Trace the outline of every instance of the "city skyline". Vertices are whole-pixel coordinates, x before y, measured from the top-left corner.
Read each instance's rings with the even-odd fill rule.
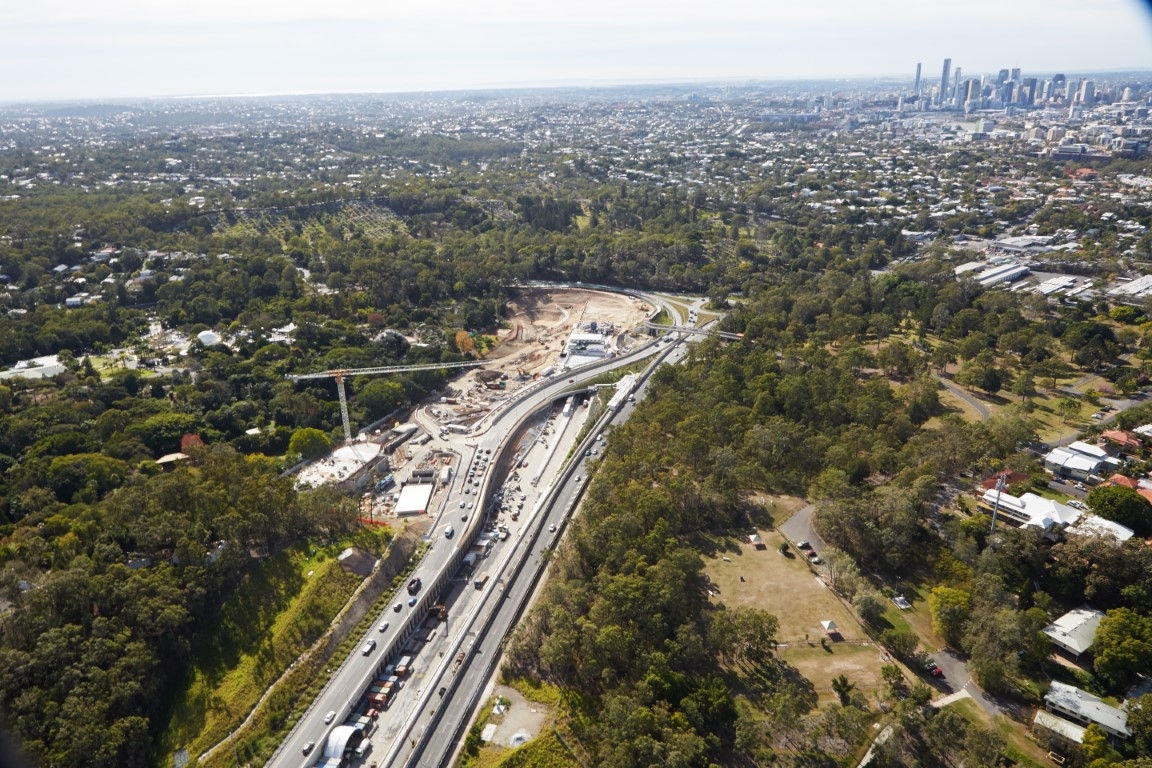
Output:
[[[1092,5],[1090,13],[1073,0],[1003,4],[985,0],[968,3],[961,14],[900,0],[864,4],[827,0],[797,6],[720,0],[704,7],[683,2],[593,0],[579,7],[543,7],[520,0],[497,0],[481,6],[461,0],[440,0],[409,9],[342,0],[319,6],[299,0],[249,0],[241,4],[207,0],[192,8],[130,0],[52,0],[0,9],[0,66],[14,75],[0,85],[0,102],[197,95],[385,92],[572,85],[872,77],[911,77],[917,61],[934,71],[948,57],[969,77],[1011,66],[1031,73],[1056,72],[1081,73],[1145,69],[1152,60],[1152,14],[1137,0],[1106,0]]]

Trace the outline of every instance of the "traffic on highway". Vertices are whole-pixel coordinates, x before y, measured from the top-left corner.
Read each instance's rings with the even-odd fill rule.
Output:
[[[680,333],[671,335],[669,343],[650,342],[624,354],[580,367],[530,386],[487,415],[473,431],[465,434],[441,434],[436,449],[454,451],[460,458],[457,471],[433,515],[425,553],[396,594],[372,621],[268,764],[278,766],[415,765],[440,765],[450,759],[495,667],[501,643],[519,617],[546,565],[545,551],[555,546],[607,441],[603,430],[628,418],[637,397],[643,397],[651,367],[638,380],[626,379],[630,390],[619,394],[591,432],[584,432],[588,415],[586,381],[611,370],[647,360],[678,362],[686,352]]]

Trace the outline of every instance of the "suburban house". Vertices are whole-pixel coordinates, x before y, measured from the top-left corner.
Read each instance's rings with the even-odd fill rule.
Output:
[[[1054,680],[1044,697],[1045,705],[1049,711],[1081,725],[1086,726],[1095,723],[1110,735],[1125,740],[1132,735],[1127,723],[1128,715],[1124,710],[1104,703],[1102,699],[1078,688]]]
[[[1054,525],[1064,526],[1072,524],[1081,516],[1082,512],[1070,506],[1027,492],[1018,497],[993,489],[984,492],[979,498],[978,505],[983,511],[991,513],[995,509],[999,518],[1016,527],[1026,526],[1037,527],[1046,532],[1050,532]]]
[[[1110,473],[1119,466],[1120,462],[1100,448],[1081,441],[1076,441],[1065,447],[1056,447],[1044,457],[1044,468],[1056,475],[1083,481],[1094,475],[1099,475],[1103,471]]]
[[[1110,455],[1127,454],[1138,452],[1143,448],[1143,444],[1135,434],[1122,430],[1107,430],[1100,435],[1105,444],[1104,448]]]
[[[1042,630],[1054,645],[1076,659],[1091,647],[1097,628],[1105,614],[1095,609],[1084,607],[1074,609],[1065,614]]]

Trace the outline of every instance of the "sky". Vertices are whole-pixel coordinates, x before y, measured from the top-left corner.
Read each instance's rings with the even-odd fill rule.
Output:
[[[1152,69],[1152,0],[963,0],[949,3],[915,0],[463,0],[0,0],[0,102],[204,95],[421,91],[501,87],[897,76],[912,78],[917,61],[924,64],[924,77],[938,79],[944,57],[973,75],[1015,67],[1034,74]]]

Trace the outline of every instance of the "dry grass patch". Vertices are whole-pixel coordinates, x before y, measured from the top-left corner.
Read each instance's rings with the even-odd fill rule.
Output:
[[[860,641],[868,639],[852,614],[817,578],[806,561],[792,550],[793,557],[784,557],[777,549],[785,539],[776,531],[760,531],[766,549],[758,550],[746,543],[740,543],[737,549],[707,561],[705,571],[714,585],[713,601],[732,607],[760,608],[776,615],[780,623],[778,638],[783,643],[803,642],[806,636],[817,640],[822,635],[821,620],[833,620],[839,625],[845,641]]]
[[[811,644],[801,643],[780,649],[778,654],[781,660],[792,666],[813,684],[821,705],[839,701],[830,684],[833,678],[844,675],[873,705],[884,686],[880,671],[883,664],[892,663],[883,659],[883,648],[870,644],[828,643],[826,648],[815,642]]]
[[[777,527],[806,505],[807,503],[804,499],[792,496],[761,493],[756,493],[746,497],[749,502],[764,509],[767,514],[771,516],[773,525]]]
[[[992,716],[970,698],[965,698],[948,705],[948,708],[960,713],[967,720],[977,723],[998,733],[1007,743],[1007,756],[1026,766],[1047,766],[1052,764],[1047,755],[1047,751],[1034,741],[1024,725],[1002,715]]]

